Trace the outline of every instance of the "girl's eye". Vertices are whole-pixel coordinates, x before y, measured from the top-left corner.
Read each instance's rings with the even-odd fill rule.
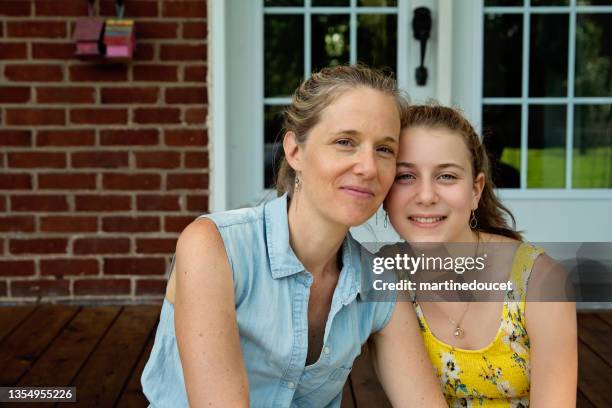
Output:
[[[451,174],[443,174],[439,176],[440,179],[444,181],[453,181],[457,179],[457,177]]]
[[[353,145],[352,141],[348,139],[339,139],[341,140],[337,140],[336,143],[337,144],[344,147],[349,147]]]

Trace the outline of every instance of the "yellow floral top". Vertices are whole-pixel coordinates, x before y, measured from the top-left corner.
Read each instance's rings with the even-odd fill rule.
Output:
[[[419,305],[414,303],[424,342],[441,384],[445,396],[450,407],[529,407],[530,374],[529,339],[525,326],[524,310],[527,283],[534,261],[544,251],[523,242],[517,250],[511,272],[511,279],[513,283],[513,290],[507,292],[502,311],[500,327],[493,341],[487,346],[478,350],[469,350],[453,347],[437,339],[430,330]]]

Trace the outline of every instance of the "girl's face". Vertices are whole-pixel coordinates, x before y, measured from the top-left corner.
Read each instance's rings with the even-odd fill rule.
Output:
[[[389,190],[394,180],[400,128],[399,114],[393,97],[376,90],[363,87],[346,92],[339,97],[322,112],[319,123],[313,127],[305,143],[298,146],[286,138],[285,149],[288,162],[298,173],[301,181],[299,189],[296,193],[299,208],[305,200],[308,208],[329,221],[346,226],[356,226],[361,224],[374,214],[381,204]]]
[[[402,131],[395,181],[386,200],[386,207],[391,223],[402,238],[410,242],[470,242],[474,239],[469,224],[471,211],[476,209],[484,186],[484,176],[481,172],[475,179],[472,173],[471,159],[470,154],[461,136],[444,128],[411,127]]]

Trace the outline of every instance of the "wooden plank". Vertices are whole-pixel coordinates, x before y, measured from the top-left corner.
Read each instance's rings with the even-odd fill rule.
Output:
[[[354,400],[351,387],[352,387],[351,382],[351,375],[349,375],[349,377],[343,388],[342,398],[341,403],[341,408],[357,408]]]
[[[19,381],[19,385],[26,386],[68,386],[74,378],[81,367],[98,343],[121,309],[118,305],[113,307],[87,307],[82,309],[64,329],[47,350],[38,360],[27,374]]]
[[[141,352],[150,336],[159,316],[159,306],[132,306],[124,308],[121,313],[72,383],[77,389],[77,403],[71,403],[57,404],[61,407],[109,407],[115,405],[140,356]]]
[[[579,408],[596,408],[586,397],[579,389],[577,392],[577,402],[576,407]]]
[[[604,321],[593,314],[578,314],[578,337],[585,343],[605,362],[612,367],[612,344],[609,339],[612,339],[612,327],[607,324]]]
[[[0,343],[22,322],[32,313],[36,306],[20,306],[18,307],[0,307]]]
[[[602,360],[583,342],[579,340],[578,345],[579,361],[578,388],[588,399],[591,403],[597,407],[608,407],[612,406],[612,394],[610,390],[609,382],[612,377],[612,369]]]
[[[376,376],[370,360],[370,354],[367,347],[362,348],[362,354],[355,360],[351,374],[353,388],[355,399],[355,405],[358,407],[392,407],[384,392]]]
[[[601,312],[597,315],[609,325],[612,327],[612,312]]]
[[[14,331],[5,339],[0,350],[0,386],[13,386],[23,374],[29,370],[41,354],[62,329],[71,319],[78,312],[79,308],[74,306],[52,306],[46,305],[38,308]]]
[[[120,397],[117,407],[118,408],[148,407],[148,401],[142,391],[142,387],[140,381],[143,371],[152,349],[155,337],[153,336],[154,331],[153,331],[144,350],[139,359],[138,363],[131,376],[125,389]]]

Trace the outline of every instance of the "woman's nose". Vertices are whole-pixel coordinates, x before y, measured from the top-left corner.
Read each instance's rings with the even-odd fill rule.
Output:
[[[356,162],[354,168],[355,172],[367,178],[375,177],[378,172],[378,164],[376,158],[376,152],[372,151],[367,151],[365,148],[361,153],[356,156]]]

